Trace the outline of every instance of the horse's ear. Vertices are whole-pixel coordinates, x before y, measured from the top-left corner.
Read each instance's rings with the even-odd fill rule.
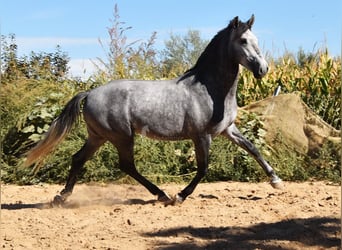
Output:
[[[230,24],[234,29],[238,28],[239,24],[239,18],[237,15],[230,23]]]
[[[254,24],[255,18],[254,14],[253,13],[251,17],[247,22],[247,24],[250,29],[251,29],[252,25]]]

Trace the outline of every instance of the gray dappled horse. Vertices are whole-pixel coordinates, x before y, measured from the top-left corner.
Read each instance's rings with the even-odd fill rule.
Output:
[[[256,36],[250,31],[254,21],[254,14],[246,23],[242,22],[236,16],[231,22],[213,38],[199,58],[195,65],[180,77],[172,80],[156,81],[128,80],[116,80],[87,92],[80,93],[69,101],[60,115],[53,122],[45,138],[27,154],[26,164],[30,165],[50,153],[57,144],[63,139],[79,116],[81,101],[84,100],[83,113],[88,132],[88,138],[84,145],[72,158],[72,165],[66,185],[59,195],[55,197],[54,203],[63,203],[71,193],[76,182],[77,176],[85,163],[106,141],[110,141],[116,148],[118,152],[120,169],[132,177],[148,189],[153,195],[157,195],[158,200],[167,204],[173,204],[184,201],[194,190],[197,185],[207,172],[208,166],[209,148],[212,138],[218,135],[223,135],[247,151],[254,157],[270,178],[271,185],[276,188],[282,188],[281,180],[270,166],[262,157],[253,144],[242,135],[234,124],[237,114],[237,104],[236,97],[239,69],[240,64],[252,72],[257,79],[262,77],[268,72],[268,65],[258,47]],[[137,172],[134,162],[134,133],[139,133],[155,139],[174,140],[191,139],[194,143],[198,168],[195,176],[189,185],[172,198]]]

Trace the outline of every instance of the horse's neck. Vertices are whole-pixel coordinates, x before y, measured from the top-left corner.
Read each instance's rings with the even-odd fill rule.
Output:
[[[211,95],[220,96],[218,97],[224,98],[228,97],[232,98],[236,96],[237,87],[239,72],[239,65],[237,65],[233,67],[229,66],[228,70],[223,70],[215,72],[211,72],[211,77],[210,75],[207,79],[209,80],[203,82],[203,83],[207,88]]]
[[[232,95],[236,96],[237,87],[239,75],[239,65],[238,65],[231,70],[233,71],[229,71],[224,79],[225,79],[223,83],[222,82],[225,95]]]
[[[234,117],[227,118],[227,114],[228,115],[235,112],[229,112],[237,108],[236,99],[236,95],[238,79],[238,74],[239,70],[238,67],[231,71],[232,68],[226,68],[229,69],[226,73],[222,72],[221,73],[217,72],[211,72],[212,74],[208,73],[206,78],[208,80],[201,83],[205,85],[213,103],[213,112],[211,120],[211,123],[215,125],[219,123],[224,119],[234,119]]]

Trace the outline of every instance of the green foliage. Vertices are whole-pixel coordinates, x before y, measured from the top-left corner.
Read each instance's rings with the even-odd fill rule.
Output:
[[[66,139],[45,161],[42,167],[35,175],[31,169],[22,167],[22,154],[41,138],[53,120],[61,111],[68,100],[78,92],[91,89],[113,79],[125,78],[154,79],[174,78],[192,66],[207,41],[203,41],[197,31],[190,31],[183,37],[171,35],[170,40],[165,42],[165,49],[158,53],[154,47],[156,32],[146,41],[127,42],[126,31],[131,28],[121,21],[116,7],[111,27],[107,28],[110,41],[107,45],[101,44],[107,55],[106,59],[98,60],[98,72],[88,80],[84,81],[66,78],[68,58],[58,47],[56,53],[31,53],[30,57],[18,58],[14,34],[10,36],[9,42],[3,37],[0,103],[1,120],[0,135],[2,145],[1,156],[1,181],[10,183],[29,184],[41,182],[64,183],[68,175],[72,155],[80,149],[86,139],[87,133],[83,123],[77,126]],[[276,86],[281,86],[283,92],[300,91],[303,101],[326,121],[337,129],[341,127],[340,109],[341,105],[341,61],[337,58],[331,58],[326,50],[319,50],[315,53],[305,54],[301,49],[296,57],[288,52],[283,57],[276,59],[269,58],[270,72],[261,80],[254,79],[251,73],[243,69],[238,84],[238,104],[242,106],[271,95]],[[254,114],[240,112],[238,126],[243,134],[252,141],[284,180],[299,181],[313,179],[339,181],[340,174],[341,144],[326,143],[314,156],[300,156],[289,145],[285,145],[280,134],[275,137],[272,146],[266,144],[262,120]],[[137,135],[135,139],[135,160],[138,170],[149,179],[157,183],[166,182],[188,182],[196,172],[196,164],[194,148],[191,141],[180,141],[174,142],[156,141]],[[210,151],[209,170],[204,181],[257,181],[266,180],[266,176],[258,164],[243,150],[224,138],[214,138]],[[107,143],[87,162],[79,180],[84,182],[95,181],[110,181],[133,182],[118,169],[118,156],[116,150],[111,144]]]
[[[116,79],[141,79],[148,80],[160,78],[160,65],[157,60],[157,55],[154,45],[157,33],[153,32],[151,36],[147,42],[135,41],[128,44],[125,32],[132,28],[127,26],[126,27],[125,23],[120,21],[120,17],[117,6],[115,4],[114,14],[114,18],[111,22],[111,26],[106,29],[109,37],[109,43],[105,44],[100,40],[100,44],[106,55],[106,60],[99,58],[96,64],[98,71],[94,78],[96,82],[107,82]]]
[[[187,180],[193,176],[196,166],[193,143],[189,141],[180,141],[172,142],[152,140],[141,136],[136,136],[135,157],[136,164],[139,171],[150,179],[156,182],[177,182]]]
[[[56,46],[56,51],[53,53],[38,52],[40,53],[32,52],[29,57],[25,56],[18,58],[17,53],[17,47],[15,38],[15,34],[10,34],[8,38],[4,36],[1,37],[2,51],[1,57],[2,61],[1,67],[2,71],[1,79],[3,83],[10,82],[21,78],[32,79],[44,79],[54,81],[58,81],[64,78],[68,72],[68,66],[67,66],[69,59],[66,53],[62,52],[60,46]]]
[[[330,141],[326,141],[316,155],[312,157],[306,157],[305,162],[307,172],[310,177],[314,177],[316,179],[323,180],[327,179],[334,182],[339,182],[341,175],[341,143],[334,143]]]
[[[204,50],[208,42],[201,39],[199,31],[193,30],[189,30],[187,34],[183,37],[178,35],[171,34],[170,39],[165,42],[165,48],[162,52],[162,56],[163,60],[162,63],[164,68],[164,72],[167,76],[172,77],[177,77],[182,74],[183,74],[185,70],[190,69],[196,62],[200,55]]]

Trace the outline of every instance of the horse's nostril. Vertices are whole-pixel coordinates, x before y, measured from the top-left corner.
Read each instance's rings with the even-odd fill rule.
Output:
[[[262,68],[259,69],[259,74],[262,75],[266,74],[265,73],[264,69]]]
[[[264,67],[260,67],[259,71],[260,75],[265,75],[268,71],[269,67],[268,69],[268,66]]]

